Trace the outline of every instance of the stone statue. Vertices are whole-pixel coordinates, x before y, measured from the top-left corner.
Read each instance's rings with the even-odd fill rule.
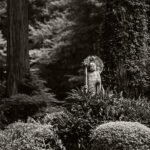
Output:
[[[88,56],[85,60],[84,58],[83,64],[85,68],[85,90],[86,94],[88,92],[92,95],[90,96],[98,95],[102,95],[103,97],[104,93],[104,90],[102,84],[101,77],[101,73],[103,70],[104,65],[102,60],[99,57],[95,56]]]

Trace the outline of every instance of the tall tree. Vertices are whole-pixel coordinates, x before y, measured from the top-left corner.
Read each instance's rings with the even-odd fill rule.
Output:
[[[22,92],[22,85],[26,76],[29,72],[29,62],[28,43],[28,1],[26,0],[7,0],[8,10],[8,35],[7,60],[8,69],[7,88],[7,92],[8,96],[9,96]]]

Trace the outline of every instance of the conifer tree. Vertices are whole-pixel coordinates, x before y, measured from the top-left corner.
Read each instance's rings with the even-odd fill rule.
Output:
[[[18,93],[22,91],[22,84],[27,74],[28,76],[29,72],[29,67],[28,40],[28,1],[26,0],[7,0],[8,10],[8,35],[7,39],[8,43],[7,48],[7,64],[8,68],[7,73],[8,74],[7,81],[7,92],[8,96],[10,96]]]

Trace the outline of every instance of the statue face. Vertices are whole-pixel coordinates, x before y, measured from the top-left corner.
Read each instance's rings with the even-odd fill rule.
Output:
[[[96,64],[93,62],[92,61],[89,65],[89,71],[91,72],[96,71]]]

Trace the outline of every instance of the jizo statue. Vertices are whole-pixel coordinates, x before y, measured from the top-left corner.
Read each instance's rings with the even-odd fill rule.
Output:
[[[99,57],[95,56],[90,56],[85,59],[84,60],[83,64],[85,68],[84,67],[85,71],[85,89],[86,93],[88,92],[92,95],[90,96],[98,95],[102,95],[103,97],[104,93],[104,90],[102,84],[101,77],[101,73],[103,70],[104,65],[102,60]]]

